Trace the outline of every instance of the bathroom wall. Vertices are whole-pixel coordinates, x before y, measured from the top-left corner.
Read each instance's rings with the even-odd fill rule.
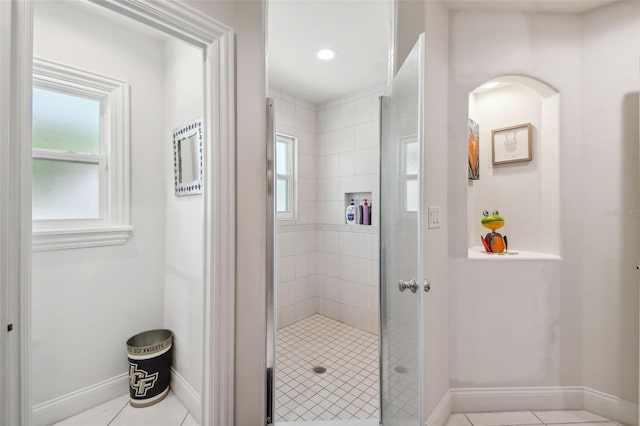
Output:
[[[580,180],[575,158],[581,151],[580,106],[580,17],[575,15],[540,14],[519,12],[497,12],[452,11],[451,16],[451,50],[449,97],[450,141],[465,141],[469,92],[484,82],[504,74],[521,74],[542,80],[559,91],[561,98],[561,128],[560,155],[564,162],[561,167],[562,260],[525,260],[512,255],[500,262],[481,259],[467,259],[467,243],[466,226],[449,227],[450,245],[450,363],[451,387],[470,387],[575,385],[581,383],[580,317],[581,307],[576,298],[581,292],[580,259],[579,246],[580,219],[572,207],[580,204]],[[466,143],[449,143],[449,206],[451,223],[467,223],[466,196],[467,188]],[[571,210],[573,217],[566,216]]]
[[[637,58],[640,53],[640,12],[638,4],[624,1],[581,15],[506,12],[502,13],[451,11],[450,134],[449,141],[465,140],[468,92],[483,82],[504,74],[521,74],[540,79],[560,92],[560,182],[561,260],[527,260],[514,257],[497,262],[466,259],[464,227],[450,227],[451,312],[450,335],[451,387],[466,387],[583,385],[628,401],[637,401],[638,343],[637,235],[638,183],[638,94],[639,80]],[[451,223],[465,223],[466,144],[449,143],[449,203]]]
[[[319,292],[319,312],[329,317],[373,333],[378,331],[379,266],[378,259],[379,219],[379,104],[378,97],[384,92],[385,84],[380,84],[325,103],[318,108],[318,243],[320,264],[319,271],[324,282],[324,292]],[[372,225],[346,225],[345,220],[345,197],[346,193],[372,193]]]
[[[201,407],[192,405],[198,402],[202,388],[203,343],[204,271],[204,200],[202,194],[178,197],[174,196],[174,177],[172,172],[174,165],[172,131],[188,122],[204,117],[203,88],[203,55],[202,50],[170,38],[165,41],[164,54],[164,125],[162,143],[164,153],[163,174],[165,204],[164,286],[164,327],[173,331],[174,335],[173,367],[178,374],[173,376],[174,381],[182,379],[187,383],[188,392],[177,394],[198,419]]]
[[[134,233],[126,245],[82,249],[33,252],[33,342],[32,351],[33,403],[38,404],[97,383],[124,375],[127,369],[125,340],[139,331],[162,327],[164,270],[164,235],[165,217],[164,208],[165,152],[157,146],[163,138],[162,126],[158,126],[158,118],[163,116],[163,41],[124,24],[116,24],[69,2],[38,2],[34,9],[34,55],[126,81],[131,85],[131,219]],[[113,397],[126,393],[126,379],[122,376],[122,388]]]
[[[277,292],[276,296],[277,308],[277,326],[284,327],[318,312],[316,297],[320,284],[318,273],[317,222],[317,159],[316,110],[314,106],[302,99],[294,97],[276,88],[270,88],[269,96],[275,99],[276,111],[276,131],[297,138],[297,210],[295,219],[277,220]]]
[[[538,93],[524,86],[518,85],[510,86],[472,95],[475,99],[473,113],[470,109],[469,117],[479,124],[480,136],[479,156],[480,166],[480,179],[467,182],[473,201],[471,214],[468,215],[469,247],[482,247],[479,235],[484,235],[490,231],[481,226],[482,212],[498,210],[505,219],[505,226],[497,231],[508,236],[509,248],[515,250],[542,251],[541,236],[545,233],[546,217],[557,215],[557,211],[542,212],[541,205],[543,164],[541,156],[541,145],[550,142],[541,139],[542,112],[542,98]],[[492,165],[492,130],[518,125],[531,122],[531,137],[532,161],[500,165]]]
[[[579,166],[567,155],[565,164],[571,163],[580,177],[581,204],[576,204],[566,215],[567,221],[579,218],[582,231],[576,241],[583,253],[583,263],[578,271],[582,285],[582,321],[583,385],[632,401],[638,401],[638,273],[635,268],[639,258],[639,186],[638,145],[640,73],[638,63],[640,52],[640,3],[623,1],[582,16],[581,84],[582,92],[582,134]]]

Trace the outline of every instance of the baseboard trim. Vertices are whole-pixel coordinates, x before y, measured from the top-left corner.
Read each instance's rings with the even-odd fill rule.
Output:
[[[171,383],[170,385],[172,390],[176,396],[184,405],[197,422],[200,424],[202,411],[200,394],[187,382],[182,375],[171,366]]]
[[[501,388],[463,388],[451,389],[451,398],[452,412],[510,411],[515,410],[525,410],[582,409],[584,391],[583,387],[503,387]]]
[[[638,404],[590,388],[579,386],[569,386],[565,387],[514,387],[492,388],[455,388],[450,390],[451,398],[451,413],[492,411],[539,410],[583,409],[619,422],[627,424],[638,424]]]
[[[35,405],[33,411],[33,426],[43,426],[50,425],[123,395],[128,392],[128,373],[124,373],[98,383],[61,396],[45,402]]]
[[[447,421],[451,413],[451,395],[450,391],[447,391],[440,400],[439,402],[429,416],[425,423],[425,426],[442,426],[447,424]]]
[[[638,404],[630,401],[589,388],[584,388],[584,409],[593,413],[627,424],[638,425]]]

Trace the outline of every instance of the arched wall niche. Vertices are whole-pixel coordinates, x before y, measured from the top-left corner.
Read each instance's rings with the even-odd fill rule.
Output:
[[[483,210],[499,211],[505,220],[505,225],[498,232],[508,236],[509,251],[520,252],[521,257],[529,256],[560,255],[559,189],[560,95],[558,91],[542,81],[523,75],[503,75],[488,81],[469,93],[469,118],[478,125],[479,143],[477,154],[479,161],[479,175],[477,180],[469,178],[467,189],[467,240],[470,257],[486,256],[479,237],[489,231],[480,224]],[[520,125],[531,123],[531,160],[494,164],[492,156],[492,131]],[[496,149],[496,160],[500,161],[500,152],[504,149],[506,137],[498,132],[495,139]],[[507,256],[514,259],[520,256]],[[526,135],[526,131],[518,136]]]

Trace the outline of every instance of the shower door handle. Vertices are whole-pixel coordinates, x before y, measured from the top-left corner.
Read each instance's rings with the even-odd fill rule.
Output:
[[[416,292],[418,288],[418,283],[414,280],[412,279],[408,281],[399,280],[399,289],[402,293],[403,292],[408,289],[412,291],[412,294]]]

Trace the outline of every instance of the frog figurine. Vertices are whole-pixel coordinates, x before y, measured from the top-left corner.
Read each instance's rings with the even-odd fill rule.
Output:
[[[483,217],[481,221],[482,226],[491,230],[492,232],[486,234],[486,236],[480,236],[481,240],[486,251],[490,253],[504,253],[507,249],[507,237],[495,231],[504,225],[504,219],[500,216],[498,211],[494,211],[490,214],[486,209],[483,213]]]

